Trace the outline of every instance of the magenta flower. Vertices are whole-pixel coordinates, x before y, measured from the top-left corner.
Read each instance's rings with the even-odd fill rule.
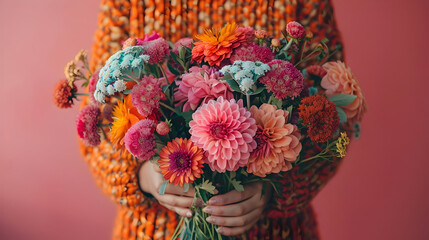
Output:
[[[254,61],[252,62],[260,61],[264,63],[267,63],[273,60],[274,60],[274,54],[270,49],[270,48],[263,46],[258,46],[260,45],[254,43],[250,43],[250,44],[245,46],[241,46],[235,50],[233,55],[231,56],[231,60],[232,64],[233,62],[238,60],[247,61]]]
[[[161,93],[160,80],[152,76],[146,76],[141,79],[140,83],[134,86],[131,92],[131,100],[133,105],[141,115],[146,116],[146,117],[150,115],[159,108],[159,102],[161,97]]]
[[[299,39],[303,38],[306,36],[306,32],[303,26],[299,23],[295,21],[292,21],[287,24],[286,30],[289,36],[293,37],[291,38]]]
[[[126,133],[124,139],[124,143],[126,148],[131,154],[140,159],[144,161],[148,160],[153,157],[156,151],[155,146],[155,142],[153,134],[154,133],[155,125],[154,121],[149,119],[141,120],[132,126]]]
[[[228,100],[233,98],[232,90],[228,84],[224,81],[221,81],[221,77],[219,72],[213,68],[209,69],[206,67],[201,68],[197,67],[192,67],[187,74],[182,75],[182,81],[177,81],[178,87],[174,94],[175,100],[180,101],[175,105],[179,106],[183,105],[183,111],[195,110],[201,103],[206,103],[210,100],[220,98],[218,97],[223,97]]]
[[[143,43],[155,40],[162,37],[161,36],[161,35],[155,31],[154,32],[153,30],[151,35],[146,34],[144,38],[145,39],[137,39],[137,45],[142,45]]]
[[[95,106],[88,105],[83,108],[79,113],[76,120],[77,130],[79,136],[82,140],[85,145],[90,146],[95,146],[99,145],[101,141],[100,136],[97,132],[98,128],[97,125],[99,121],[100,115],[101,113],[99,108]]]
[[[141,46],[145,47],[145,50],[143,54],[149,55],[150,57],[148,63],[151,64],[163,63],[165,56],[169,55],[169,46],[167,41],[163,38],[160,37],[153,40],[144,42],[141,43]]]
[[[190,128],[191,140],[200,148],[206,151],[208,157],[207,162],[211,169],[220,172],[231,171],[235,171],[240,167],[245,166],[248,162],[251,152],[258,146],[253,138],[256,134],[257,128],[255,119],[251,117],[251,113],[243,106],[242,100],[236,102],[235,99],[227,100],[220,96],[217,100],[211,100],[206,104],[204,104],[192,115],[193,119],[190,123]]]
[[[265,84],[266,88],[269,92],[273,92],[274,96],[279,99],[283,99],[287,97],[291,97],[293,98],[299,96],[304,86],[303,83],[303,77],[299,70],[295,68],[293,64],[289,62],[281,60],[274,60],[268,63],[269,67],[272,69],[259,79],[261,83]]]
[[[92,74],[92,75],[88,85],[88,89],[90,101],[90,103],[94,105],[99,106],[102,104],[96,100],[94,96],[94,93],[96,89],[96,85],[98,81],[99,77],[99,71],[97,71]]]

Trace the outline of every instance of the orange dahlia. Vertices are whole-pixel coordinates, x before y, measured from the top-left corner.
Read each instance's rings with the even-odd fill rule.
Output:
[[[139,114],[136,108],[132,105],[131,100],[131,96],[129,95],[125,97],[123,102],[119,101],[117,105],[113,111],[113,117],[112,117],[114,121],[110,133],[110,141],[118,146],[122,146],[124,137],[129,128],[140,120],[144,119],[145,117]]]
[[[278,109],[276,106],[268,104],[264,104],[259,108],[252,106],[250,110],[256,122],[258,129],[254,140],[257,142],[257,147],[252,153],[247,166],[247,170],[248,172],[258,176],[265,177],[267,174],[290,170],[292,167],[290,161],[295,161],[301,150],[302,146],[299,140],[301,136],[296,125],[293,125],[287,122],[289,112],[284,110]]]
[[[192,50],[192,59],[200,64],[203,60],[207,62],[212,66],[215,65],[220,66],[221,62],[225,59],[230,58],[232,53],[234,49],[240,46],[240,44],[246,42],[246,37],[244,32],[242,29],[238,29],[238,26],[234,23],[229,23],[224,27],[220,31],[216,29],[205,29],[204,33],[196,35],[195,38],[200,41],[194,42],[195,46]]]
[[[172,141],[167,143],[167,146],[164,147],[159,154],[160,159],[158,161],[159,164],[165,179],[174,184],[179,185],[183,187],[185,183],[192,183],[195,179],[200,178],[203,172],[202,167],[205,159],[203,150],[197,147],[193,142],[187,139],[177,138]]]

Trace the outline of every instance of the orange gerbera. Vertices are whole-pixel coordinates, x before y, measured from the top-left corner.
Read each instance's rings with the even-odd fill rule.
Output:
[[[238,26],[234,23],[229,23],[224,27],[220,31],[216,29],[205,29],[204,33],[196,35],[195,38],[201,41],[195,42],[195,46],[192,50],[192,60],[200,63],[200,62],[204,60],[208,62],[211,66],[215,65],[220,66],[220,63],[225,59],[230,58],[232,53],[234,49],[240,46],[240,44],[246,41],[246,37],[244,31],[238,29]]]
[[[168,142],[166,146],[163,148],[159,154],[160,158],[158,161],[159,164],[165,179],[172,183],[176,185],[184,186],[185,183],[192,183],[195,179],[200,178],[203,171],[202,169],[204,161],[204,154],[203,150],[197,147],[193,142],[187,139],[177,138],[172,141],[173,142]]]
[[[110,133],[110,138],[111,142],[115,144],[119,147],[123,145],[123,140],[125,135],[129,128],[140,120],[145,119],[145,117],[139,114],[136,108],[132,104],[130,95],[125,97],[123,102],[119,101],[117,105],[113,111],[113,117],[112,117],[114,121]]]

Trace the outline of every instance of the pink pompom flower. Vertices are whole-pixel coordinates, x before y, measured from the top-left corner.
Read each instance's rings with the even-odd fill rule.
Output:
[[[148,160],[153,157],[156,151],[155,146],[156,145],[153,133],[155,128],[155,121],[148,119],[143,119],[136,123],[129,129],[125,135],[124,139],[124,143],[126,148],[131,154],[140,159],[144,161]]]
[[[161,92],[162,90],[160,86],[160,80],[152,76],[146,76],[141,79],[140,83],[134,86],[131,92],[131,100],[133,105],[141,115],[146,116],[146,117],[150,115],[159,108],[159,102],[161,98]]]
[[[238,60],[247,61],[251,61],[255,62],[259,61],[265,63],[267,63],[273,60],[274,60],[274,54],[270,49],[269,47],[261,46],[255,43],[251,43],[248,45],[243,45],[236,49],[231,57],[231,61],[233,64],[233,62]]]
[[[163,38],[160,37],[150,41],[142,42],[141,44],[145,49],[144,53],[142,53],[150,56],[148,63],[151,64],[158,64],[163,62],[165,57],[170,53],[168,42]]]
[[[279,60],[274,60],[268,63],[271,70],[259,79],[260,82],[266,85],[266,87],[269,92],[273,92],[274,96],[279,99],[283,99],[287,97],[291,97],[293,98],[299,96],[304,86],[303,81],[303,77],[299,70],[295,68],[293,64],[287,61]]]
[[[157,124],[156,128],[156,132],[159,134],[163,136],[163,135],[167,135],[169,133],[170,129],[170,127],[168,123],[166,122],[161,122]]]
[[[192,67],[187,74],[182,75],[182,81],[177,81],[178,86],[177,90],[174,94],[175,99],[179,102],[175,105],[179,106],[183,105],[183,110],[184,112],[197,109],[198,106],[203,103],[207,103],[209,100],[216,99],[220,97],[224,97],[225,99],[229,99],[233,98],[232,90],[226,82],[221,80],[221,77],[219,72],[213,68],[209,69],[208,67],[199,68],[201,67]]]
[[[299,23],[295,21],[292,21],[288,23],[286,27],[286,30],[289,36],[293,37],[291,38],[299,39],[303,38],[306,36],[306,32],[303,26]]]
[[[99,108],[96,106],[87,105],[79,113],[76,120],[77,130],[79,136],[82,140],[85,145],[90,146],[95,146],[99,145],[101,141],[100,136],[97,132],[98,128],[97,124],[98,124],[101,112]]]
[[[220,172],[231,171],[235,171],[240,167],[246,166],[248,162],[251,152],[258,146],[253,138],[257,130],[255,119],[251,117],[251,113],[243,106],[242,100],[236,101],[235,99],[227,100],[221,97],[216,100],[212,100],[202,106],[192,115],[193,119],[190,123],[190,128],[191,140],[199,147],[205,150],[208,156],[207,162],[211,169]]]

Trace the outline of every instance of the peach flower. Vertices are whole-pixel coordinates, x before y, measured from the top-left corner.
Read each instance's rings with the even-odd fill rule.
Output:
[[[322,78],[321,85],[326,91],[327,97],[340,94],[349,94],[357,96],[355,100],[350,104],[346,106],[341,107],[346,114],[349,121],[353,122],[357,122],[362,120],[363,115],[367,109],[367,104],[362,92],[357,81],[350,68],[342,62],[339,61],[335,62],[330,62],[326,63],[322,66],[328,73]]]
[[[259,109],[255,106],[252,106],[250,110],[256,122],[258,129],[255,138],[257,144],[257,148],[252,153],[247,166],[247,171],[261,177],[265,177],[267,174],[290,170],[292,167],[290,161],[295,161],[301,150],[302,146],[299,140],[301,136],[296,125],[293,125],[287,122],[289,112],[284,110],[277,109],[276,105],[264,104]]]

